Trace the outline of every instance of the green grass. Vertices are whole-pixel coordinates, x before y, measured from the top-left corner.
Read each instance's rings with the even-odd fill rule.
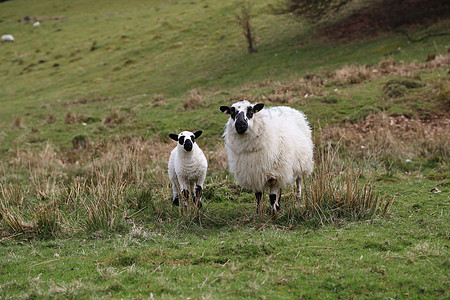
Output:
[[[0,44],[0,242],[0,298],[210,298],[214,299],[257,298],[449,298],[449,203],[448,114],[448,36],[438,36],[410,44],[403,35],[389,32],[347,43],[326,40],[314,34],[314,27],[269,13],[269,1],[255,1],[252,23],[255,30],[257,52],[250,55],[235,18],[239,2],[217,1],[12,1],[0,3],[0,34],[13,34],[17,42]],[[283,190],[282,212],[273,220],[269,214],[268,199],[264,199],[264,214],[256,216],[253,192],[240,188],[227,171],[221,136],[227,118],[217,108],[244,98],[270,106],[287,105],[305,111],[312,125],[316,147],[316,174],[305,183],[304,201],[311,200],[321,186],[324,202],[322,206],[299,207],[292,189]],[[168,155],[173,145],[166,135],[188,129],[204,131],[198,142],[208,157],[210,165],[204,191],[204,206],[198,215],[192,210],[184,214],[170,206],[171,190],[166,173]],[[345,202],[349,186],[360,192],[367,181],[379,199],[396,199],[386,212],[362,209],[361,202]],[[400,116],[438,120],[434,123],[403,123],[388,130],[386,121],[375,119],[381,113],[397,122]],[[416,35],[448,31],[448,20],[409,30]],[[61,20],[42,20],[40,28],[17,20],[26,17],[65,17]],[[328,165],[319,161],[326,149],[338,145],[335,159]],[[394,83],[401,93],[387,94],[385,86]],[[429,54],[439,54],[439,60],[425,61]],[[319,185],[321,177],[327,184]]]
[[[315,229],[303,225],[293,230],[270,223],[258,229],[249,224],[237,224],[219,229],[194,224],[189,227],[170,225],[159,228],[136,229],[124,235],[104,234],[91,239],[75,238],[44,241],[6,241],[2,243],[2,278],[1,291],[4,297],[42,296],[47,297],[106,297],[111,293],[115,298],[149,297],[151,293],[156,297],[265,298],[320,297],[396,297],[443,298],[448,297],[448,249],[445,232],[448,222],[448,203],[444,203],[445,196],[428,193],[434,183],[414,180],[405,181],[405,186],[400,188],[395,184],[383,184],[387,191],[399,193],[392,215],[387,220],[373,220],[366,222],[349,223],[342,227],[326,226]]]

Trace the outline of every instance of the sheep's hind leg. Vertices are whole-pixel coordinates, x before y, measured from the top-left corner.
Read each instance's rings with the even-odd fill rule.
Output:
[[[297,198],[300,205],[301,206],[305,205],[302,202],[302,178],[300,177],[298,177],[296,181],[297,191]]]
[[[279,189],[271,188],[269,198],[271,203],[272,213],[274,216],[280,209],[280,203],[281,193],[281,189]]]
[[[262,192],[255,192],[256,202],[257,200],[257,206],[256,213],[259,215],[261,213],[260,204],[262,196]]]

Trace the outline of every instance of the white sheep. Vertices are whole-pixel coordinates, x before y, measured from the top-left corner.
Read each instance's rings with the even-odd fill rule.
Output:
[[[169,177],[172,183],[173,195],[173,205],[179,206],[179,192],[180,190],[184,206],[187,206],[190,193],[194,203],[200,208],[202,204],[201,198],[203,189],[203,184],[206,176],[207,168],[207,160],[204,154],[195,141],[202,133],[202,131],[198,131],[194,133],[188,131],[184,131],[179,134],[169,134],[170,138],[178,142],[178,144],[172,151],[169,159],[168,168]]]
[[[229,169],[238,183],[244,187],[254,189],[257,203],[257,213],[260,213],[260,202],[263,190],[269,187],[272,212],[274,215],[280,208],[281,189],[297,184],[297,198],[301,201],[301,188],[302,178],[308,176],[312,173],[314,165],[313,156],[313,143],[311,137],[311,129],[303,113],[289,107],[284,106],[265,108],[263,103],[253,105],[246,100],[235,103],[230,107],[221,105],[220,109],[223,113],[231,115],[225,126],[224,137]]]
[[[14,37],[10,34],[4,34],[6,35],[2,35],[1,40],[3,42],[13,42],[15,41]]]

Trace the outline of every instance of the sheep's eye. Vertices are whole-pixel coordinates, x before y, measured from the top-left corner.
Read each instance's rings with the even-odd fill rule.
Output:
[[[253,109],[252,107],[248,107],[247,112],[247,118],[250,119],[253,117],[254,111],[253,113]]]
[[[236,114],[236,109],[233,107],[230,108],[231,112],[230,115],[231,113],[231,117],[234,121],[235,120]]]
[[[196,142],[194,141],[195,137],[194,134],[193,136],[192,134],[191,139],[192,143]]]
[[[182,146],[184,144],[184,140],[185,138],[186,137],[182,136],[179,138],[179,142]]]

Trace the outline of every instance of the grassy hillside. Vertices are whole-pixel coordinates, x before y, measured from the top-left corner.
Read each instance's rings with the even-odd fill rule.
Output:
[[[448,38],[449,20],[404,28],[412,36],[426,38],[414,43],[398,32],[385,32],[344,42],[322,36],[316,27],[269,13],[272,1],[254,1],[252,21],[258,52],[250,54],[235,19],[240,3],[225,1],[12,1],[0,3],[0,34],[13,34],[16,42],[0,44],[0,257],[0,298],[293,298],[341,297],[382,298],[448,298],[449,197],[450,61]],[[297,203],[294,189],[283,190],[282,211],[272,219],[265,194],[263,215],[256,215],[253,192],[239,187],[228,172],[221,134],[227,118],[217,108],[245,98],[269,106],[286,105],[305,111],[313,128],[316,168],[313,176],[304,183],[303,203]],[[184,212],[171,206],[171,190],[167,172],[168,155],[175,145],[166,135],[184,130],[204,130],[198,141],[209,162],[202,210]],[[41,26],[33,27],[34,20],[40,20]],[[25,15],[33,20],[24,23]]]

